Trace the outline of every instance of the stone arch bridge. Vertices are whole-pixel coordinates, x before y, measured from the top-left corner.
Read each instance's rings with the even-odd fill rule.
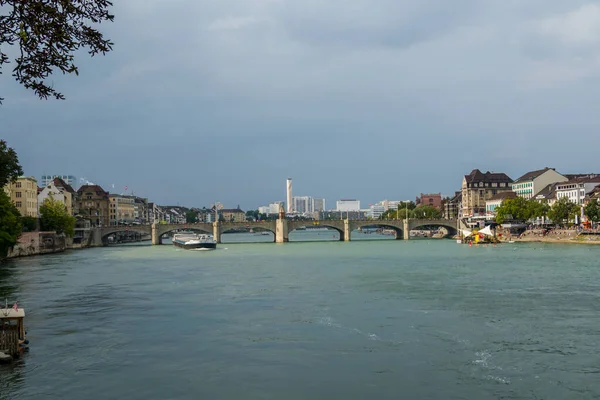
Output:
[[[219,244],[221,241],[221,234],[238,229],[251,229],[268,231],[273,233],[277,243],[284,243],[289,241],[289,234],[295,230],[310,226],[317,227],[325,227],[338,231],[341,241],[351,241],[351,231],[366,227],[375,227],[391,229],[396,232],[396,239],[409,240],[409,231],[425,227],[443,227],[451,234],[457,234],[457,219],[437,219],[433,220],[425,219],[393,220],[333,220],[313,221],[280,219],[272,221],[240,222],[199,223],[187,224],[163,224],[128,226],[118,226],[93,229],[91,246],[104,246],[107,242],[107,237],[118,232],[135,232],[145,235],[151,236],[153,245],[162,244],[161,237],[165,234],[175,231],[184,230],[189,230],[212,234]]]

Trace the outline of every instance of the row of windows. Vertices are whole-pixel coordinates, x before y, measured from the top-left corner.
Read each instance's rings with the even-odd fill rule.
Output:
[[[527,183],[524,183],[511,185],[513,190],[518,189],[531,188],[533,187],[533,183],[531,182]]]
[[[26,207],[29,209],[36,208],[37,205],[33,202],[28,201],[27,203],[26,201]],[[17,208],[21,208],[23,206],[23,202],[21,201],[16,201],[15,203],[15,207]]]
[[[25,197],[27,198],[31,198],[38,197],[31,192],[25,192]],[[23,196],[23,192],[22,192],[18,191],[20,192],[15,192],[15,197],[18,198],[22,198]]]
[[[474,187],[507,187],[507,183],[505,182],[499,182],[501,183],[494,182],[490,183],[478,182],[480,183],[476,183],[470,184],[472,183],[467,184],[467,187],[471,188]]]

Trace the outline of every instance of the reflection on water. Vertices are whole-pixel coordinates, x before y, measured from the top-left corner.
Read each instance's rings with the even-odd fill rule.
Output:
[[[449,241],[358,240],[351,242],[309,242],[284,244],[224,244],[214,252],[192,252],[169,246],[130,246],[83,250],[50,256],[16,259],[1,267],[0,291],[18,299],[27,312],[26,324],[31,342],[31,351],[16,364],[0,367],[0,399],[188,399],[192,398],[245,399],[465,399],[590,399],[600,397],[597,336],[600,326],[600,269],[597,262],[600,246],[507,245],[472,248]]]

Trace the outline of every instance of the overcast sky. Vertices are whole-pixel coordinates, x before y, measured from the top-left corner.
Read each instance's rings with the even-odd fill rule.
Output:
[[[115,50],[104,58],[79,56],[80,76],[54,76],[54,85],[67,96],[67,101],[41,101],[12,81],[9,65],[0,77],[0,94],[7,99],[0,108],[0,136],[18,151],[26,175],[73,174],[120,193],[126,187],[161,204],[203,206],[219,200],[227,207],[251,208],[285,198],[285,178],[294,178],[294,194],[325,197],[331,207],[338,198],[358,198],[364,206],[382,199],[412,199],[421,192],[453,193],[473,168],[504,172],[515,179],[527,171],[550,166],[564,173],[599,172],[600,116],[600,4],[593,1],[557,0],[115,0],[115,23],[101,27],[115,43]]]

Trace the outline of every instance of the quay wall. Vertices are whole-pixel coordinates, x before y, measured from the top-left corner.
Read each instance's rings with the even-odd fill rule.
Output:
[[[8,252],[7,258],[14,258],[62,252],[67,248],[67,239],[62,235],[58,235],[54,232],[26,232],[21,235],[16,245],[11,249]]]

